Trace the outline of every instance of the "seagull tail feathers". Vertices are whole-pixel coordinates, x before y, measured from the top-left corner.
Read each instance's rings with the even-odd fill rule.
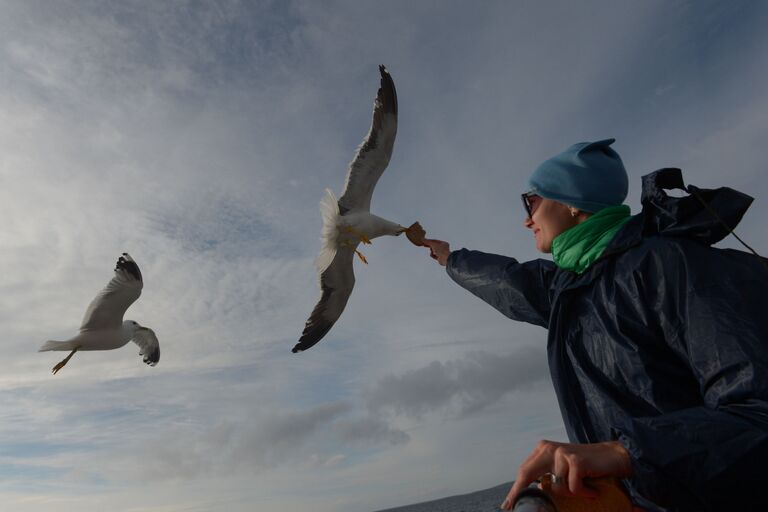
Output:
[[[38,352],[51,351],[61,351],[72,350],[76,347],[72,342],[68,341],[63,341],[47,340],[38,350]]]
[[[326,189],[326,193],[320,203],[320,209],[323,222],[321,237],[322,244],[320,253],[315,261],[315,265],[320,273],[327,269],[335,257],[337,249],[338,230],[337,225],[340,218],[340,213],[337,199],[334,194],[330,189]]]

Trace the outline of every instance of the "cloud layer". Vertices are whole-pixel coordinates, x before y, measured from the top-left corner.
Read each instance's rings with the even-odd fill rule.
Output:
[[[492,2],[470,8],[462,2],[182,2],[60,1],[56,4],[10,0],[0,3],[0,319],[4,332],[4,369],[0,379],[0,499],[12,510],[188,511],[193,510],[373,510],[487,487],[508,480],[538,438],[565,438],[546,369],[546,331],[510,321],[455,286],[425,253],[401,239],[378,239],[365,251],[371,265],[356,267],[357,283],[347,310],[327,338],[305,354],[289,353],[319,293],[312,263],[320,244],[318,202],[326,186],[340,192],[347,163],[368,129],[379,64],[387,64],[396,82],[401,109],[394,157],[372,200],[375,212],[405,225],[419,219],[430,235],[464,246],[530,259],[539,256],[524,229],[518,195],[534,165],[573,142],[614,136],[631,178],[629,205],[637,211],[640,175],[663,166],[683,166],[686,181],[704,187],[730,185],[758,198],[738,230],[755,248],[768,247],[762,222],[768,190],[761,137],[768,128],[768,76],[763,67],[768,9],[760,4],[704,2]],[[35,353],[41,341],[73,335],[88,303],[110,278],[114,259],[129,250],[146,276],[143,295],[126,315],[157,331],[164,357],[156,369],[143,366],[134,346],[103,353],[78,353],[55,378],[47,373],[63,354]]]

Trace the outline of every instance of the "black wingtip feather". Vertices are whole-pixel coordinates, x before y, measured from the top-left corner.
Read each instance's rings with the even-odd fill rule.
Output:
[[[387,105],[396,116],[398,112],[397,95],[393,80],[387,68],[383,65],[379,65],[379,69],[381,77],[380,88],[377,95],[381,98],[385,105]],[[391,96],[388,98],[385,96]]]
[[[122,270],[126,271],[132,276],[139,281],[142,281],[142,276],[139,268],[137,264],[133,261],[121,256],[117,261],[115,271]],[[127,256],[127,253],[123,253],[124,256]]]
[[[335,322],[331,322],[324,325],[309,325],[311,320],[310,320],[298,342],[292,349],[292,353],[296,353],[304,351],[312,347],[324,338],[333,326]]]
[[[145,355],[143,359],[143,362],[151,366],[155,366],[159,362],[160,358],[160,349],[158,348],[149,354]]]

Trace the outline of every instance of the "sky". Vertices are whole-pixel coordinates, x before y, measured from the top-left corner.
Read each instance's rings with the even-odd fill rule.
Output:
[[[319,294],[313,261],[320,248],[319,202],[326,186],[340,194],[348,164],[369,128],[380,63],[388,66],[398,90],[399,126],[393,157],[374,194],[372,211],[406,226],[418,219],[430,236],[464,247],[529,259],[538,258],[518,195],[537,164],[573,143],[613,137],[630,176],[629,206],[639,212],[640,176],[662,167],[681,167],[687,183],[710,188],[728,185],[757,198],[736,232],[760,252],[768,254],[768,176],[765,169],[765,135],[768,131],[768,3],[740,1],[487,1],[178,1],[0,0],[0,321],[4,353],[0,383],[0,502],[3,510],[22,512],[100,510],[123,512],[230,511],[371,511],[482,489],[513,479],[518,466],[539,439],[566,440],[545,359],[546,330],[508,320],[453,283],[442,268],[402,237],[377,239],[364,251],[370,265],[355,264],[357,283],[345,313],[324,340],[304,354],[290,353]],[[35,351],[46,340],[74,336],[90,299],[110,280],[116,258],[126,250],[141,265],[144,293],[125,316],[155,330],[163,355],[154,369],[143,364],[133,343],[115,351],[79,353],[55,377],[49,371],[65,354]]]

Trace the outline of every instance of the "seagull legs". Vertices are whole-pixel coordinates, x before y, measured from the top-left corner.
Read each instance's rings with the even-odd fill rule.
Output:
[[[367,235],[354,229],[352,226],[348,226],[343,229],[346,233],[354,235],[359,238],[360,242],[366,245],[371,245],[371,242]],[[369,264],[363,253],[356,249],[355,250],[356,254],[364,264]],[[348,241],[347,245],[352,245]]]
[[[355,254],[359,257],[362,262],[367,265],[369,263],[363,254],[363,253],[356,249],[354,249]],[[347,242],[343,244],[347,246],[352,246],[352,244],[348,242]]]
[[[350,226],[343,228],[346,233],[354,235],[358,237],[363,244],[367,245],[371,245],[371,242],[367,235],[363,233],[358,231]]]
[[[80,348],[78,347],[77,347],[63,360],[57,364],[53,367],[52,372],[54,375],[62,368],[66,365],[69,360],[75,353]]]

